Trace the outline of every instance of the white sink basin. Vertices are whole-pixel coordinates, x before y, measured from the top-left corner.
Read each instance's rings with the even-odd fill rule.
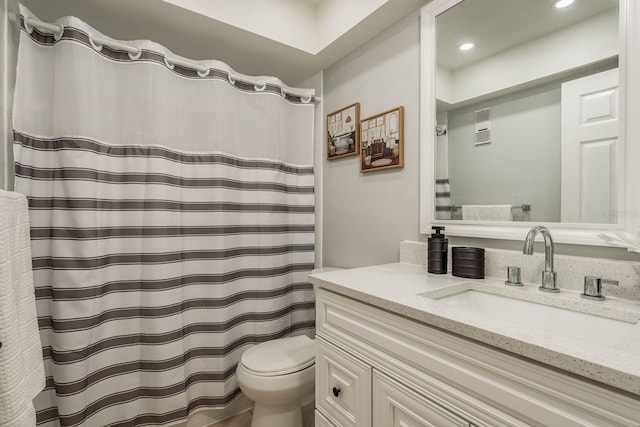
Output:
[[[503,292],[515,294],[517,297],[495,294],[503,289],[486,292],[479,286],[472,284],[464,284],[463,286],[427,292],[418,295],[438,300],[438,306],[451,312],[459,311],[466,315],[481,316],[503,323],[538,330],[608,346],[618,343],[634,330],[640,316],[640,312],[628,312],[597,305],[602,303],[593,303],[558,299],[554,296],[519,293],[520,289],[516,290],[507,289]],[[550,298],[552,306],[544,302],[523,300],[528,297],[541,299]],[[561,308],[553,305],[564,305],[571,308]],[[584,312],[589,310],[595,311],[599,314]]]

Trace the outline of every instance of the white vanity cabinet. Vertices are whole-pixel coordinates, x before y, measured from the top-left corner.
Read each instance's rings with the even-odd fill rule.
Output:
[[[516,356],[494,348],[317,287],[316,425],[374,427],[403,426],[600,426],[640,426],[640,398]]]
[[[408,426],[469,427],[471,423],[456,413],[456,407],[447,407],[441,406],[424,396],[415,392],[375,369],[373,375],[373,427]]]

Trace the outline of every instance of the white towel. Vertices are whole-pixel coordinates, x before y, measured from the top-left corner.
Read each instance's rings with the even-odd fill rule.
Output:
[[[488,221],[513,221],[512,209],[512,205],[462,205],[462,219],[465,220]]]
[[[45,386],[45,378],[41,344],[37,322],[33,281],[27,200],[22,194],[0,190],[0,341],[2,345],[0,349],[0,427],[34,427],[36,422],[35,411],[32,400]]]

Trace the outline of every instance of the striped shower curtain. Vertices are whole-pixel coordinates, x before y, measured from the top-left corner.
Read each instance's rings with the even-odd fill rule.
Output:
[[[435,178],[435,219],[442,220],[450,220],[452,215],[451,208],[452,208],[450,198],[451,196],[449,178]]]
[[[294,334],[312,334],[314,326],[313,291],[305,279],[314,264],[314,178],[312,166],[313,106],[304,98],[285,95],[280,81],[269,77],[265,88],[232,80],[229,67],[217,61],[199,61],[210,71],[201,73],[165,61],[172,54],[163,47],[149,41],[129,42],[141,50],[139,56],[96,44],[91,37],[108,38],[76,18],[62,18],[63,33],[53,34],[34,28],[23,18],[14,109],[16,189],[29,199],[34,277],[47,381],[45,390],[35,399],[39,426],[158,426],[198,417],[198,425],[224,417],[248,403],[238,389],[234,375],[241,353],[254,343]]]
[[[436,153],[435,172],[435,220],[448,220],[452,219],[452,215],[451,194],[448,167],[448,145],[447,124],[436,125],[435,136]],[[438,118],[446,122],[446,116]]]

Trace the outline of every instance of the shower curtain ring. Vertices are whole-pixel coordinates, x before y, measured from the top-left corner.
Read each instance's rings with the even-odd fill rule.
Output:
[[[25,17],[24,16],[24,21],[25,29],[29,35],[30,34],[33,32],[34,28],[34,27],[29,24],[29,18]]]
[[[133,52],[128,52],[128,55],[131,60],[136,60],[140,58],[142,54],[142,49],[140,48],[138,48],[137,53],[134,54]]]
[[[262,84],[260,85],[254,84],[254,87],[255,91],[260,92],[265,90],[267,85],[266,82],[262,82]]]
[[[232,76],[230,72],[228,75],[228,80],[230,83],[230,84],[235,86],[236,81]]]
[[[28,34],[32,34],[35,27],[41,28],[43,30],[47,33],[51,33],[53,36],[55,41],[59,41],[62,37],[64,32],[64,26],[60,25],[50,24],[42,22],[36,19],[31,18],[24,16],[24,23],[25,29]],[[29,22],[30,20],[33,24]]]
[[[95,50],[99,52],[103,49],[103,45],[97,44],[95,42],[92,36],[89,36],[89,41],[91,45]]]
[[[201,77],[205,77],[209,75],[211,70],[211,69],[207,67],[206,70],[204,70],[198,69],[197,72],[198,76]]]
[[[167,67],[171,70],[173,70],[175,66],[175,64],[171,63],[166,56],[165,58],[164,56],[164,61]]]
[[[309,103],[311,101],[312,97],[311,95],[305,95],[307,96],[301,95],[300,98],[301,102],[305,104]]]

